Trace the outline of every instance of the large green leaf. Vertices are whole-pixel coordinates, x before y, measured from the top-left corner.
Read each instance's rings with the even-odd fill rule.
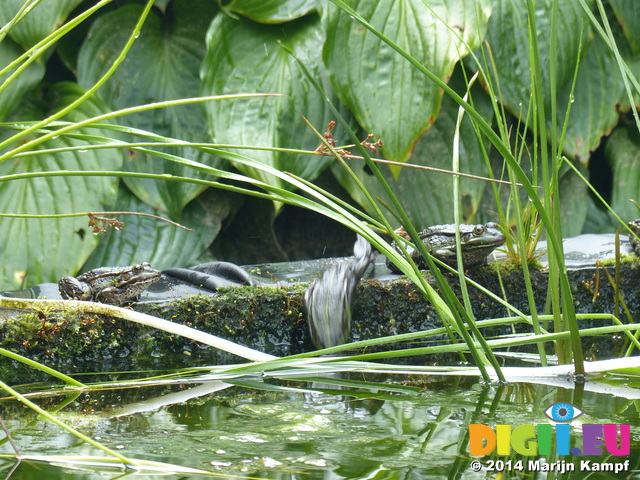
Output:
[[[625,36],[633,51],[636,55],[640,54],[640,2],[625,0],[608,0],[623,30]]]
[[[451,174],[416,169],[404,165],[396,179],[387,166],[380,166],[395,194],[401,202],[413,223],[420,229],[435,224],[455,222],[453,207],[453,178]],[[444,97],[441,111],[434,125],[417,142],[410,163],[451,171],[452,165],[455,126],[459,107],[450,97]],[[487,176],[487,169],[477,137],[470,121],[465,117],[460,130],[460,171],[467,174]],[[486,181],[465,178],[461,178],[460,187],[464,221],[475,221],[476,216],[481,197],[486,188]],[[374,176],[363,167],[363,163],[351,162],[368,191],[375,197],[386,198],[383,190]],[[339,178],[342,184],[363,206],[367,207],[362,194],[351,182],[340,166],[336,165],[332,170]],[[474,90],[474,107],[487,118],[491,118],[492,112],[489,100],[480,88]],[[451,83],[460,87],[463,80],[460,75],[454,75]],[[483,212],[482,217],[496,221],[495,212]],[[398,222],[389,215],[388,216],[393,223]]]
[[[133,47],[120,67],[99,92],[112,108],[117,109],[153,102],[197,96],[200,88],[199,69],[205,54],[205,32],[214,14],[210,0],[176,0],[170,4],[164,16],[155,11],[150,15]],[[78,62],[78,83],[88,87],[94,84],[110,66],[127,40],[142,10],[141,5],[128,5],[104,15],[94,22],[80,51]],[[120,122],[159,134],[194,142],[208,141],[203,110],[199,103],[164,109],[158,109],[124,117]],[[126,183],[140,199],[157,209],[167,212],[177,220],[184,206],[204,190],[201,186],[134,179],[127,179]],[[202,175],[184,167],[142,154],[136,154],[126,164],[128,170],[195,176]],[[170,152],[208,164],[219,164],[220,160],[192,149],[170,150]]]
[[[31,47],[61,26],[64,22],[71,11],[83,1],[81,0],[46,0],[40,2],[9,32],[9,36],[22,46],[25,50]],[[2,0],[0,3],[0,24],[4,25],[13,19],[25,2],[25,0]]]
[[[30,285],[44,281],[56,281],[61,275],[74,273],[85,261],[98,241],[87,227],[87,217],[48,219],[2,218],[0,233],[0,288],[19,288],[26,275],[25,283]],[[0,212],[16,214],[48,214],[104,211],[114,205],[117,192],[118,180],[110,177],[45,177],[27,180],[0,181]],[[22,173],[73,170],[120,170],[122,163],[122,154],[115,150],[76,150],[10,159],[0,164],[0,176]],[[48,90],[46,96],[38,101],[26,102],[14,116],[17,122],[38,119],[70,103],[83,93],[81,88],[71,83],[56,84]],[[77,121],[106,112],[105,106],[94,101],[87,101],[67,116],[64,120]],[[59,148],[85,145],[83,141],[60,137],[37,146],[36,151],[46,148]],[[96,128],[89,132],[96,135]]]
[[[260,23],[281,23],[293,20],[305,15],[316,9],[316,0],[234,0],[224,8],[231,12],[238,13]]]
[[[574,94],[565,142],[563,146],[564,152],[586,164],[590,156],[590,152],[594,151],[599,145],[603,136],[608,135],[618,122],[620,113],[620,104],[624,102],[626,98],[622,78],[613,54],[600,37],[596,37],[588,47],[585,57],[581,63]],[[558,128],[562,128],[564,120],[565,104],[559,111],[563,114],[558,120]],[[567,100],[570,96],[570,87],[568,84],[560,98]]]
[[[112,230],[102,237],[99,245],[84,266],[83,271],[107,265],[127,265],[148,261],[157,269],[188,266],[193,265],[212,242],[221,228],[221,223],[230,211],[230,202],[225,192],[210,188],[205,194],[199,196],[184,208],[182,224],[193,231],[188,231],[154,218],[143,216],[129,216],[119,218],[126,223],[121,231]],[[131,211],[152,214],[156,213],[125,188],[120,193],[116,207],[117,211]]]
[[[238,21],[221,15],[214,20],[208,34],[208,52],[202,67],[203,95],[242,93],[280,93],[285,97],[265,97],[236,100],[231,104],[227,102],[211,102],[206,105],[209,129],[214,140],[219,143],[314,150],[321,143],[309,130],[302,120],[303,115],[321,131],[332,118],[321,96],[301,73],[294,59],[280,46],[279,41],[291,48],[312,74],[330,90],[321,66],[320,49],[324,39],[319,20],[315,15],[276,27],[256,24],[243,20]],[[297,174],[309,180],[315,179],[331,160],[325,157],[314,157],[274,151],[255,151],[248,153],[252,158],[282,170]],[[286,187],[281,181],[257,169],[239,165],[238,168],[246,174],[270,183]]]
[[[638,209],[630,200],[640,203],[640,176],[636,173],[640,171],[640,140],[637,130],[629,127],[622,127],[615,130],[608,139],[605,148],[605,153],[613,172],[612,198],[609,205],[621,218],[627,221],[640,217]]]
[[[440,109],[442,91],[388,46],[337,7],[333,6],[326,10],[325,20],[327,36],[323,53],[332,84],[342,101],[350,107],[359,123],[384,141],[384,154],[389,160],[404,161],[409,158],[417,140],[434,122]],[[404,49],[444,80],[449,78],[457,61],[479,45],[482,40],[491,4],[490,0],[441,0],[426,2],[422,0],[384,0],[375,2],[368,0],[352,0],[347,3],[377,29]],[[459,34],[465,43],[458,39]]]
[[[20,73],[6,88],[0,95],[0,119],[5,118],[20,102],[25,94],[34,88],[40,81],[44,75],[45,69],[43,65],[38,62],[34,62],[25,70]],[[0,44],[0,68],[4,68],[25,52],[18,45],[9,38],[5,38]],[[5,81],[9,74],[0,76],[0,85]]]
[[[487,41],[497,72],[502,101],[513,113],[525,119],[528,111],[531,94],[531,79],[527,5],[523,0],[497,0],[495,9],[491,17],[487,31]],[[556,64],[556,83],[558,92],[572,80],[578,55],[580,42],[587,37],[581,38],[581,23],[584,15],[578,2],[558,2],[554,0],[539,0],[535,1],[538,52],[542,75],[542,84],[537,86],[538,94],[542,94],[548,110],[550,103],[550,67],[551,55],[550,48],[552,13],[555,4],[557,9],[556,48],[553,53]],[[566,105],[569,97],[558,100]]]

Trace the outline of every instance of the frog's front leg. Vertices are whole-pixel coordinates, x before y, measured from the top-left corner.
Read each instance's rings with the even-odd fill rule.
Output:
[[[432,256],[437,258],[443,262],[449,265],[456,265],[457,255],[455,244],[453,247],[436,249],[435,251],[430,252]]]
[[[117,286],[111,286],[102,289],[98,292],[97,296],[97,300],[103,303],[118,306],[131,301],[135,300],[135,298],[127,298],[125,293],[123,289]]]
[[[63,299],[70,300],[78,300],[87,301],[92,300],[93,295],[93,291],[91,287],[88,283],[80,281],[74,277],[67,276],[60,279],[58,283],[60,293]]]

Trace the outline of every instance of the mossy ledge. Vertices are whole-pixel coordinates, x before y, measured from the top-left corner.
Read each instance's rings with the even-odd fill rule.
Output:
[[[124,320],[92,314],[67,313],[58,311],[20,311],[6,309],[0,321],[0,347],[25,356],[66,373],[103,372],[168,369],[239,361],[237,357],[177,336]],[[238,287],[221,289],[215,296],[194,296],[161,304],[137,304],[136,310],[186,325],[279,357],[312,349],[305,317],[303,297],[307,285],[293,285],[285,287]],[[362,340],[440,327],[441,323],[434,309],[404,276],[390,281],[364,280],[359,284],[353,313],[352,340]],[[573,269],[569,271],[577,313],[614,313],[614,290],[603,269],[614,275],[614,266]],[[620,265],[619,289],[634,320],[638,322],[640,311],[640,264],[636,261]],[[504,266],[499,272],[508,302],[528,314],[528,305],[521,270]],[[507,316],[506,308],[471,286],[469,291],[476,320]],[[583,338],[585,353],[591,357],[603,358],[613,356],[623,341],[617,336]],[[500,296],[501,286],[496,270],[489,265],[469,272],[469,277]],[[544,310],[548,275],[544,269],[533,269],[531,275],[539,313]],[[22,364],[5,358],[0,363],[0,378],[15,378],[32,371]],[[581,321],[580,327],[600,326],[611,322],[601,320]],[[483,331],[487,337],[506,333],[504,329],[494,328]],[[452,276],[448,279],[455,292],[460,293],[457,277]],[[528,332],[532,328],[524,323],[516,326],[517,331]],[[407,347],[417,347],[420,343],[413,342]]]

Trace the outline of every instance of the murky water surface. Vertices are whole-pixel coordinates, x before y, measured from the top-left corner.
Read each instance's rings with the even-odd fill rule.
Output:
[[[353,375],[323,379],[260,382],[252,378],[233,386],[212,382],[93,391],[74,399],[59,395],[33,398],[35,402],[50,412],[59,409],[57,417],[82,433],[125,456],[207,470],[235,478],[252,477],[280,479],[345,479],[496,478],[497,472],[486,471],[492,459],[538,461],[541,456],[490,455],[483,458],[484,469],[474,473],[469,452],[468,424],[477,423],[492,425],[550,424],[544,410],[556,402],[568,402],[580,407],[584,414],[572,423],[571,445],[581,445],[580,423],[631,424],[631,454],[623,458],[606,455],[588,458],[597,462],[631,461],[624,477],[631,478],[638,465],[640,426],[636,402],[622,398],[541,385],[482,386],[476,378],[408,378]],[[23,455],[106,456],[104,452],[81,441],[57,425],[44,421],[13,400],[2,400],[0,412],[14,441]],[[0,458],[0,477],[14,479],[69,478],[120,478],[125,472],[75,464],[71,467],[23,460],[17,467],[14,459]],[[501,478],[555,478],[538,472],[512,471]],[[0,454],[13,453],[6,439],[0,443]],[[585,472],[573,472],[557,478],[585,478]],[[152,478],[151,473],[127,473],[135,478]],[[599,473],[596,478],[619,478],[623,475]],[[559,457],[570,464],[586,457]],[[197,478],[189,474],[171,475],[164,478]],[[551,456],[545,460],[553,463],[559,458]]]

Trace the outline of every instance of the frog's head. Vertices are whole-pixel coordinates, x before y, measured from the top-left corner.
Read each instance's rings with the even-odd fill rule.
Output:
[[[492,222],[482,225],[461,225],[458,227],[460,232],[460,246],[463,258],[463,262],[466,266],[485,263],[488,255],[496,248],[504,244],[505,238],[497,224]],[[435,243],[436,247],[432,253],[435,256],[446,263],[455,266],[457,262],[457,254],[455,236],[455,225],[447,225],[440,234],[441,238]]]
[[[496,223],[490,222],[484,225],[470,225],[468,230],[463,232],[461,228],[461,245],[464,251],[468,249],[483,248],[490,248],[492,250],[504,244],[505,242],[505,235],[500,231],[499,227]]]

